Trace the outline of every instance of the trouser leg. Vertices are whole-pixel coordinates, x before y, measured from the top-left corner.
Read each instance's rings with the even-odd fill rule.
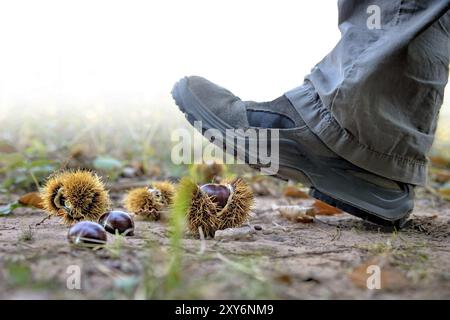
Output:
[[[447,82],[450,53],[450,0],[340,0],[339,5],[339,26],[342,36],[336,47],[320,62],[314,67],[301,86],[285,94],[305,121],[309,128],[332,150],[355,165],[382,176],[407,183],[422,185],[426,184],[427,156],[433,142],[439,110],[442,104],[445,86]]]

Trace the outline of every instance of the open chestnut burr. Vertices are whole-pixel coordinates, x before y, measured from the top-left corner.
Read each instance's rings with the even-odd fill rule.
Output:
[[[100,178],[93,172],[85,170],[68,170],[56,173],[49,177],[41,193],[42,203],[45,209],[50,215],[60,217],[63,224],[70,225],[80,221],[97,221],[100,216],[110,207],[110,200],[108,192]]]
[[[174,208],[183,208],[187,217],[187,225],[189,232],[199,237],[201,229],[205,236],[214,237],[214,231],[238,227],[248,220],[249,216],[254,200],[252,191],[248,184],[241,179],[225,182],[218,184],[206,184],[199,186],[188,178],[184,178],[180,181],[174,201]]]
[[[155,221],[160,220],[163,212],[167,210],[168,207],[172,202],[175,191],[175,187],[170,182],[165,181],[161,182],[155,182],[148,187],[136,188],[129,191],[124,200],[124,205],[127,211],[135,215]]]

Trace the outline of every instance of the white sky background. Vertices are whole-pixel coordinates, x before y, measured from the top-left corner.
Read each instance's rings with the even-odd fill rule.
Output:
[[[201,75],[228,88],[244,99],[261,100],[272,99],[302,83],[304,75],[334,46],[339,37],[337,26],[337,0],[310,1],[290,0],[225,0],[87,1],[15,1],[0,1],[0,109],[23,103],[34,106],[69,103],[84,106],[116,100],[145,103],[154,108],[172,102],[169,94],[174,82],[185,75]]]
[[[15,1],[1,1],[0,8],[0,106],[6,106],[19,102],[40,105],[47,102],[63,101],[84,103],[110,101],[116,98],[147,102],[153,106],[152,101],[168,96],[175,81],[186,75],[201,75],[233,90],[239,95],[251,99],[271,99],[300,84],[304,76],[317,61],[331,49],[338,38],[337,21],[337,5],[335,0],[318,1],[280,0],[276,1],[252,0],[225,0],[89,1]]]

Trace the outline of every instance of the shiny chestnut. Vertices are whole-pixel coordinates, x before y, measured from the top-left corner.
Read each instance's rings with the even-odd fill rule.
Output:
[[[107,232],[114,234],[118,233],[119,234],[127,236],[134,236],[134,221],[128,213],[121,211],[109,211],[101,216],[99,219],[99,224],[103,226]]]
[[[92,244],[101,245],[106,243],[107,239],[107,234],[104,228],[100,224],[93,222],[87,221],[83,221],[77,223],[70,228],[68,234],[68,239],[70,243],[77,244]]]
[[[220,208],[224,208],[226,205],[231,194],[230,187],[226,185],[216,184],[211,184],[213,183],[209,184],[201,185],[200,189],[210,197],[212,201],[216,203]]]

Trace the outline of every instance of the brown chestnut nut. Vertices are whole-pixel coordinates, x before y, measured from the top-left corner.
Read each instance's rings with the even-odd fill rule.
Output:
[[[230,180],[217,184],[206,184],[199,187],[192,179],[185,177],[179,182],[173,203],[172,214],[179,215],[186,215],[186,224],[189,231],[192,235],[197,236],[214,237],[216,231],[231,228],[241,227],[249,219],[254,200],[252,189],[246,182],[239,178],[234,180]]]
[[[231,193],[230,191],[230,187],[226,185],[216,184],[211,184],[206,184],[201,186],[200,189],[210,197],[213,202],[217,203],[217,204],[220,208],[224,208],[225,207],[227,203]]]
[[[99,219],[99,224],[103,226],[107,232],[114,234],[117,232],[126,236],[134,236],[134,224],[133,220],[129,214],[125,212],[121,211],[109,211],[101,216]]]
[[[107,235],[105,230],[100,224],[93,222],[87,221],[83,221],[77,223],[69,229],[68,236],[69,242],[77,245],[80,244],[92,244],[101,245],[106,243],[107,239]]]

